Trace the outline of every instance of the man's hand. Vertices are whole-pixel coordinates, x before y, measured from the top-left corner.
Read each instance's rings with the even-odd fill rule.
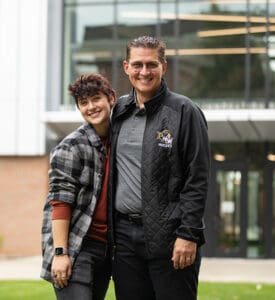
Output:
[[[71,274],[71,263],[70,259],[68,255],[63,255],[61,256],[54,256],[52,264],[51,273],[51,275],[56,286],[60,288],[62,288],[68,285],[68,279],[70,278]]]
[[[172,259],[174,267],[174,269],[182,269],[193,264],[194,261],[196,256],[197,246],[194,242],[186,240],[179,238],[177,238],[174,244],[173,255]]]

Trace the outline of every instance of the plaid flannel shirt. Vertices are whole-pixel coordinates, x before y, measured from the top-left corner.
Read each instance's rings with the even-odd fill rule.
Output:
[[[44,279],[51,281],[51,265],[54,254],[52,231],[52,220],[51,218],[52,206],[48,203],[52,200],[59,200],[70,204],[72,208],[72,214],[68,239],[68,246],[69,256],[73,264],[80,250],[83,238],[86,234],[92,221],[92,217],[101,189],[103,177],[103,156],[106,155],[106,149],[102,144],[100,139],[91,125],[87,124],[83,125],[66,137],[52,150],[50,158],[49,183],[49,191],[43,212],[42,235],[42,254],[43,258],[41,276]]]

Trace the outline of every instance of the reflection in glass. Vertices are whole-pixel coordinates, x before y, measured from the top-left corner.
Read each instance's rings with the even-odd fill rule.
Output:
[[[240,241],[240,201],[241,171],[229,171],[221,170],[217,172],[216,180],[218,187],[219,215],[218,238],[218,247],[222,252],[227,253],[237,251],[239,247]]]
[[[114,85],[118,95],[128,93],[130,86],[122,68],[122,63],[125,56],[125,47],[128,40],[141,35],[155,35],[160,36],[167,42],[167,52],[168,68],[165,77],[170,88],[189,97],[206,109],[251,108],[275,107],[275,91],[273,87],[275,83],[275,1],[190,1],[166,0],[160,1],[108,0],[104,1],[86,0],[66,0],[64,7],[64,90],[65,97],[67,85],[78,73],[97,71],[107,75]],[[69,103],[69,98],[65,98],[65,103]]]
[[[126,4],[118,4],[117,7],[117,32],[116,32],[118,40],[117,43],[116,60],[117,58],[117,73],[120,75],[116,77],[116,84],[115,88],[118,95],[126,94],[129,93],[131,87],[129,81],[122,68],[122,63],[126,56],[126,45],[129,40],[136,37],[144,35],[149,35],[156,36],[156,25],[158,21],[157,6],[155,2],[151,3],[148,1],[150,3],[140,3],[140,2],[133,4],[130,3]]]
[[[262,170],[257,170],[253,171],[248,171],[248,213],[247,240],[248,242],[247,257],[260,257],[263,253],[263,243],[262,220],[261,216],[262,212],[262,205],[263,185],[263,181],[262,183],[263,177]]]
[[[128,40],[141,35],[156,35],[156,25],[158,21],[157,5],[154,3],[145,4],[145,3],[137,3],[133,4],[118,4],[118,14],[117,21],[119,25],[118,30],[118,37],[124,45]]]
[[[244,35],[221,34],[223,33],[220,31],[233,30],[240,28],[246,30],[246,7],[245,3],[240,3],[234,6],[223,3],[211,3],[211,1],[200,1],[200,5],[190,2],[187,6],[184,2],[179,5],[180,39],[179,53],[183,55],[180,56],[179,75],[179,92],[184,93],[202,105],[209,105],[213,107],[217,102],[221,107],[223,104],[228,108],[233,107],[236,103],[240,103],[244,101],[245,81],[245,56],[246,52]]]
[[[271,210],[273,210],[272,217],[272,245],[273,253],[275,250],[275,170],[273,170],[272,183],[272,205],[273,209]]]
[[[113,5],[103,5],[65,6],[65,22],[64,45],[64,75],[63,79],[64,83],[64,92],[63,96],[64,102],[64,107],[69,106],[74,102],[69,98],[67,90],[68,83],[75,79],[80,74],[92,72],[98,72],[104,75],[111,81],[112,67],[112,56],[113,16],[114,18]]]
[[[275,108],[275,88],[274,90],[275,82],[275,34],[274,32],[270,32],[268,36],[268,45],[269,49],[268,50],[268,57],[269,61],[268,62],[270,69],[269,80],[267,80],[267,84],[266,86],[268,90],[269,94],[268,97],[269,107],[274,108]],[[275,14],[275,2],[273,1],[269,1],[269,15],[274,18]]]
[[[89,4],[93,2],[97,2],[98,4],[99,0],[65,0],[65,4],[84,4],[88,3]],[[111,1],[112,2],[115,0],[106,0],[109,2]]]

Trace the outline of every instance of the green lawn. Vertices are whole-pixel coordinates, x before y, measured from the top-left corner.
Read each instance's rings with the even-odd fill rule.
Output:
[[[217,283],[201,282],[199,288],[199,296],[198,300],[271,300],[275,299],[275,286],[266,284],[253,284],[231,283]],[[44,300],[55,300],[53,289],[50,284],[42,280],[32,281],[1,280],[0,283],[0,300],[37,300],[35,299]],[[106,300],[115,300],[113,288],[113,285],[111,284],[106,297]]]

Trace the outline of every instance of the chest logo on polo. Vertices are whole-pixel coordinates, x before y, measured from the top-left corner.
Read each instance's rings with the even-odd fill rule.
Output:
[[[172,148],[172,144],[173,138],[171,132],[167,129],[164,130],[160,132],[158,130],[157,135],[157,139],[159,143],[157,144],[161,147],[166,148]]]

